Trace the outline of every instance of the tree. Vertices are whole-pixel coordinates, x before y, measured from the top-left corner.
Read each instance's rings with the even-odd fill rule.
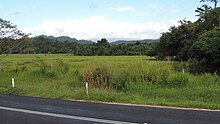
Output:
[[[0,51],[0,55],[2,53],[7,53],[3,56],[0,56],[0,61],[4,58],[8,56],[16,46],[16,44],[13,44],[10,42],[15,40],[13,39],[27,37],[27,35],[26,35],[19,30],[18,31],[17,27],[8,21],[4,20],[0,18],[0,49],[1,47]],[[2,68],[1,62],[0,65],[0,72]]]
[[[193,58],[197,60],[201,63],[209,66],[215,69],[215,71],[218,70],[220,70],[220,27],[219,27],[207,32],[206,32],[203,34],[201,36],[198,41],[194,43],[190,49],[190,53],[192,59]]]
[[[108,41],[106,40],[108,39],[103,38],[102,39],[97,41],[96,47],[96,51],[97,55],[110,55],[110,45]]]
[[[4,20],[0,18],[0,36],[1,40],[3,38],[5,38],[17,39],[29,36],[23,33],[21,32],[23,31],[18,30],[16,25],[14,25],[9,21]]]
[[[200,17],[196,22],[197,26],[195,27],[195,31],[200,35],[215,28],[220,26],[220,8],[215,8],[217,9],[213,9],[209,10],[201,16]]]
[[[203,5],[200,7],[196,7],[198,8],[194,11],[198,13],[198,15],[195,15],[201,17],[205,14],[205,13],[211,9],[211,7],[207,5]]]
[[[187,58],[187,48],[185,48],[187,42],[187,44],[188,44],[192,41],[189,39],[194,39],[193,28],[192,30],[193,23],[189,21],[183,20],[181,20],[180,23],[181,25],[177,27],[174,26],[169,29],[169,32],[163,33],[159,40],[160,41],[158,45],[157,44],[157,49],[158,57],[161,59],[163,59],[168,56],[172,57],[176,57],[180,60],[186,60]],[[178,53],[182,52],[181,53],[181,54]],[[188,45],[186,46],[188,47]],[[183,49],[184,47],[184,51]],[[184,54],[184,58],[183,56]]]
[[[220,0],[200,0],[200,2],[210,2],[214,3],[214,8],[216,8],[219,1]]]
[[[24,33],[21,32],[23,31],[18,30],[16,25],[14,25],[9,21],[4,20],[0,18],[0,44],[1,48],[0,52],[5,54],[5,56],[2,56],[0,59],[0,60],[4,58],[9,55],[9,54],[13,52],[14,49],[18,48],[19,44],[21,43],[17,42],[16,43],[16,39],[26,38],[29,36]]]
[[[108,43],[107,39],[103,38],[102,39],[97,41],[97,45],[100,45],[109,46],[109,41]]]

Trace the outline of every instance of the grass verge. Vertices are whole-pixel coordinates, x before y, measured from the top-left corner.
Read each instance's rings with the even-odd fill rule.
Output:
[[[120,56],[114,57],[110,56],[82,57],[66,55],[46,55],[41,54],[37,55],[12,55],[0,62],[3,65],[3,69],[0,73],[0,93],[19,95],[43,97],[48,98],[87,100],[96,101],[129,103],[142,104],[157,105],[181,107],[205,108],[210,109],[220,109],[220,76],[208,73],[193,75],[187,72],[183,73],[181,70],[181,66],[177,68],[178,63],[175,63],[175,67],[173,66],[174,62],[165,62],[148,60],[151,58],[144,56]],[[85,82],[89,82],[89,95],[86,94],[85,86]],[[11,88],[11,78],[15,78],[15,88]]]

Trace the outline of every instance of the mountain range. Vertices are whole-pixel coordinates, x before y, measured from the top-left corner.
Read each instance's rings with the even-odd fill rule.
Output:
[[[94,42],[90,40],[77,40],[76,38],[72,38],[67,36],[62,36],[56,37],[52,36],[40,35],[32,38],[34,39],[42,37],[46,39],[57,41],[64,42],[65,41],[74,42],[78,44],[93,44]]]
[[[72,38],[68,36],[61,36],[57,37],[44,35],[40,35],[32,38],[34,39],[42,37],[46,39],[57,41],[63,42],[65,41],[74,42],[78,44],[83,44],[81,45],[86,44],[91,44],[96,43],[90,40],[77,40],[76,38]],[[142,40],[119,40],[111,42],[110,44],[135,44],[136,42],[145,43],[149,43],[159,41],[156,39],[146,39]]]

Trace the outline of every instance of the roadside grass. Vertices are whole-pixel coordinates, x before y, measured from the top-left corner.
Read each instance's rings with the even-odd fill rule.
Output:
[[[220,76],[207,73],[195,75],[191,74],[186,71],[182,73],[183,63],[164,61],[153,61],[152,58],[145,56],[74,56],[63,54],[31,54],[29,55],[11,55],[0,62],[3,65],[3,69],[0,73],[0,93],[40,97],[64,99],[89,100],[94,101],[115,102],[141,104],[160,105],[168,106],[201,108],[216,109],[220,109]],[[85,84],[86,80],[89,84],[89,95],[86,94]],[[11,88],[11,78],[15,78],[15,88]]]

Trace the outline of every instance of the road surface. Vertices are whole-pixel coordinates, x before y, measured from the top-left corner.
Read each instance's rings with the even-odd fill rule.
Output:
[[[199,110],[181,109],[147,106],[121,105],[111,104],[95,103],[75,101],[71,101],[52,99],[36,98],[32,97],[20,96],[16,96],[6,95],[0,94],[0,123],[3,124],[101,124],[106,123],[131,124],[135,123],[150,124],[220,124],[220,111],[203,110]]]

